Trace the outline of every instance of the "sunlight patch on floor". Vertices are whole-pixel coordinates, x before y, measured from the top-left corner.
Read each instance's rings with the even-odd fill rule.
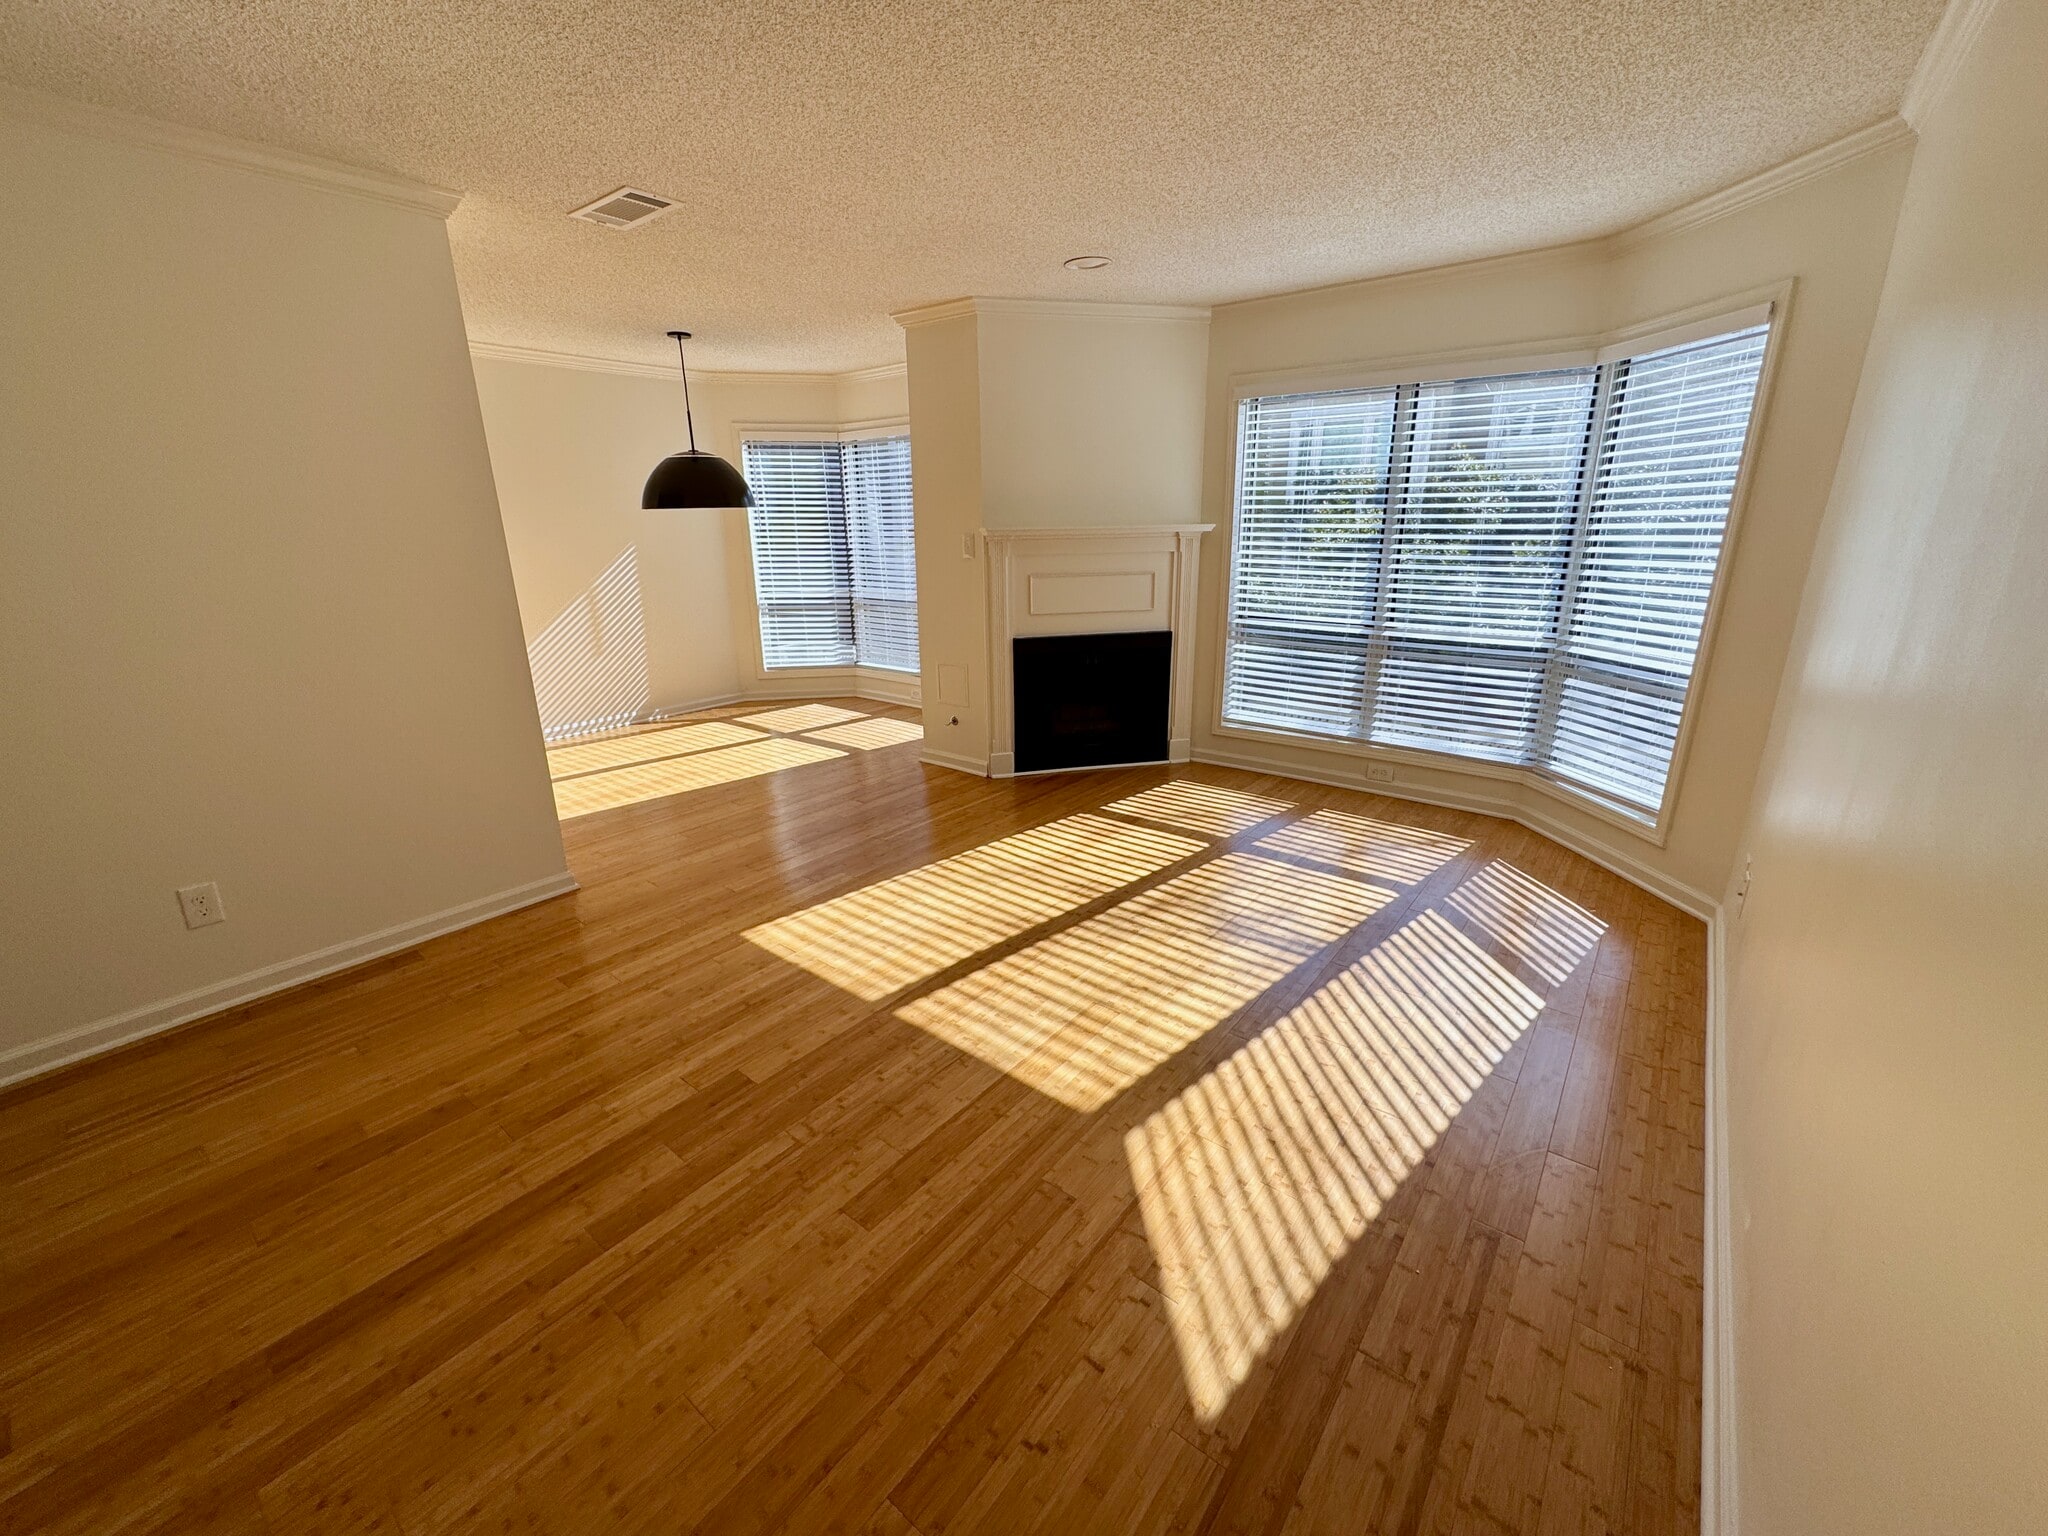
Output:
[[[1454,891],[1446,904],[1522,959],[1552,985],[1564,981],[1604,934],[1606,925],[1581,906],[1505,862],[1494,861]]]
[[[1151,820],[1219,838],[1233,835],[1292,808],[1291,802],[1283,802],[1193,781],[1171,781],[1106,805],[1104,810]]]
[[[868,718],[862,712],[824,704],[804,704],[738,717],[744,723],[777,732],[802,732]]]
[[[846,756],[842,751],[818,744],[783,738],[767,739],[559,781],[554,786],[558,816],[564,820],[599,811],[753,777],[801,765]]]
[[[1194,1409],[1202,1423],[1214,1422],[1274,1338],[1286,1328],[1542,1007],[1542,999],[1436,913],[1426,913],[1397,931],[1125,1136],[1125,1147]]]
[[[1392,893],[1357,881],[1305,871],[1250,854],[1227,853],[906,1004],[897,1015],[1073,1108],[1095,1110],[1392,900]]]
[[[1203,849],[1203,844],[1167,832],[1081,813],[888,879],[750,930],[743,937],[764,949],[868,1001],[879,1000]]]
[[[725,721],[705,721],[552,748],[548,754],[551,779],[559,779],[594,771],[622,767],[763,738],[761,732]]]
[[[869,750],[923,741],[923,729],[918,723],[885,716],[878,716],[805,731],[807,738],[846,748]]]
[[[1317,811],[1258,840],[1259,847],[1329,865],[1363,877],[1400,884],[1414,884],[1426,878],[1470,846],[1470,839],[1328,809]]]

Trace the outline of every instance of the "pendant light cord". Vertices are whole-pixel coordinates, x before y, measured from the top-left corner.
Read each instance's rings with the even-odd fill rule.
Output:
[[[697,452],[694,434],[694,423],[691,408],[686,359],[684,352],[684,341],[687,333],[675,332],[671,333],[676,339],[685,392],[686,424],[688,431],[690,452]]]

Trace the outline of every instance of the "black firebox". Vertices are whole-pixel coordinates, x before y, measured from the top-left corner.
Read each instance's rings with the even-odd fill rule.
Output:
[[[1014,638],[1012,643],[1016,772],[1165,761],[1168,755],[1172,637],[1169,631]]]

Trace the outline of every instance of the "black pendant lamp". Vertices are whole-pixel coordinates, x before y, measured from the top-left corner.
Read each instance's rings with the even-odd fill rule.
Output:
[[[663,459],[650,474],[643,489],[643,509],[714,509],[751,507],[753,499],[743,476],[726,461],[696,447],[690,409],[686,359],[682,348],[691,333],[679,330],[666,333],[676,340],[683,379],[690,448]]]

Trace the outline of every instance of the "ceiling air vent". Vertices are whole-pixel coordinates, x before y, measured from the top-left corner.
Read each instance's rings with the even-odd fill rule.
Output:
[[[637,189],[621,188],[571,212],[571,217],[613,228],[634,227],[652,220],[675,205],[672,201]]]

